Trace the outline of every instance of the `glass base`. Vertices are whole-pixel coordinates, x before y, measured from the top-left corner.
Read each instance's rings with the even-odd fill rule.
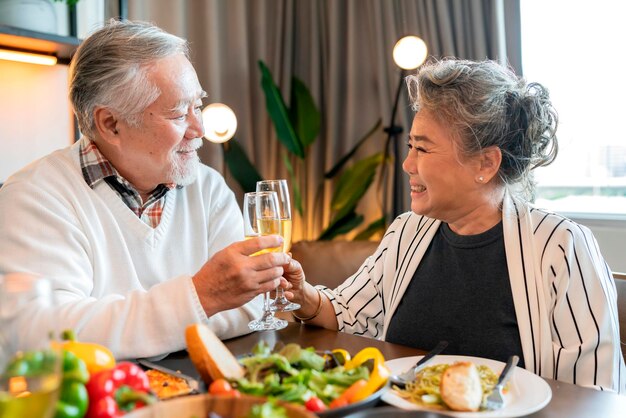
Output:
[[[283,296],[284,297],[273,300],[270,304],[270,309],[273,311],[284,312],[297,310],[301,308],[299,304],[292,302]]]
[[[279,330],[287,327],[288,322],[284,320],[276,318],[272,316],[264,319],[255,320],[251,321],[248,325],[251,330],[256,331],[275,330]]]

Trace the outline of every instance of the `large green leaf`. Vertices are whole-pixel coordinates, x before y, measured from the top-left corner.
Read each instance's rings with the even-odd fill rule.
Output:
[[[290,108],[290,118],[298,137],[305,148],[313,143],[319,134],[321,125],[321,116],[317,107],[309,90],[303,82],[294,76],[292,78]]]
[[[230,172],[233,177],[240,185],[244,192],[252,192],[256,190],[256,182],[262,180],[262,178],[252,163],[251,163],[242,147],[233,139],[224,145],[224,158]]]
[[[329,179],[334,177],[341,169],[353,156],[355,154],[362,144],[378,130],[382,124],[382,119],[379,119],[376,123],[356,144],[347,154],[343,157],[325,174],[325,178]]]
[[[380,231],[384,231],[386,227],[386,215],[369,224],[368,227],[355,236],[353,240],[368,240],[371,236]]]
[[[261,60],[258,62],[262,75],[261,83],[266,99],[266,108],[274,124],[279,141],[292,153],[300,158],[304,158],[304,148],[294,129],[290,120],[287,108],[281,93],[274,81],[268,68]]]
[[[331,209],[336,213],[336,217],[340,218],[344,216],[354,209],[359,201],[367,191],[374,179],[377,167],[384,161],[384,154],[380,152],[357,162],[340,176],[333,195],[331,203]]]
[[[297,179],[291,163],[286,152],[282,154],[283,161],[285,165],[290,176],[291,182],[291,188],[293,192],[294,204],[296,209],[301,216],[303,215],[303,210],[302,199]]]
[[[319,240],[331,240],[338,236],[349,232],[358,226],[362,223],[364,219],[362,215],[357,215],[353,210],[340,218],[335,217],[331,222],[329,226],[322,232],[318,239]]]

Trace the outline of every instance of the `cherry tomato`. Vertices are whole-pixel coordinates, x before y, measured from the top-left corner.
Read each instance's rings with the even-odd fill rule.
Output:
[[[232,388],[231,384],[225,379],[217,379],[212,382],[209,387],[209,393],[214,395],[221,394],[226,394],[234,389]]]
[[[236,389],[232,389],[228,391],[221,394],[227,396],[229,397],[238,398],[242,397],[241,396],[241,392]]]
[[[307,410],[314,412],[324,411],[326,409],[326,405],[324,404],[322,400],[317,397],[311,397],[305,402],[305,406]]]

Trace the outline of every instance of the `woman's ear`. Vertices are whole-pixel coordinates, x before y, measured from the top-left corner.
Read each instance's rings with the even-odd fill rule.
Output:
[[[491,179],[497,175],[502,161],[502,153],[499,147],[495,146],[491,146],[482,150],[480,157],[480,165],[477,176],[477,181],[481,183],[488,183]]]
[[[94,111],[94,120],[96,131],[99,137],[109,144],[116,144],[119,142],[118,127],[118,119],[109,109],[102,107],[97,107]]]

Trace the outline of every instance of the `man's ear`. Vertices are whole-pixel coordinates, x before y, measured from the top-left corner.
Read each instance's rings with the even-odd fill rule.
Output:
[[[99,137],[109,144],[114,145],[119,142],[118,127],[118,119],[110,110],[104,107],[97,107],[94,111],[94,122],[96,131]]]
[[[476,177],[483,179],[480,182],[488,183],[492,178],[496,176],[499,170],[502,160],[502,153],[499,147],[495,146],[491,146],[482,150],[480,157],[480,165],[479,172]]]

